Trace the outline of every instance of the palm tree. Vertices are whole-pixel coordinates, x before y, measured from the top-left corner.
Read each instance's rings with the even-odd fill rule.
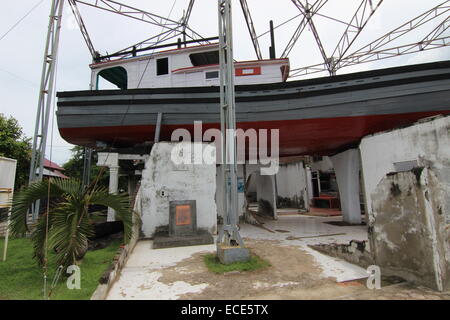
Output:
[[[113,208],[118,218],[124,223],[124,240],[127,244],[132,237],[133,227],[133,212],[129,204],[129,197],[124,195],[109,194],[108,190],[104,187],[94,186],[84,188],[79,180],[73,179],[50,178],[39,182],[32,183],[15,195],[12,207],[10,229],[12,235],[19,236],[31,231],[31,236],[34,246],[34,257],[40,266],[44,264],[46,257],[46,247],[56,250],[56,262],[60,265],[67,267],[82,259],[87,250],[88,239],[94,235],[94,228],[92,220],[92,214],[88,210],[90,205],[101,205]],[[49,202],[45,211],[30,230],[27,221],[28,211],[32,204],[46,198]]]

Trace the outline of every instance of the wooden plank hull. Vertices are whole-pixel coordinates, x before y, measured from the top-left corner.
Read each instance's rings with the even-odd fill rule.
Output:
[[[280,156],[309,154],[329,154],[357,144],[365,135],[406,125],[425,117],[450,113],[450,62],[440,62],[315,79],[263,85],[240,86],[236,88],[236,116],[238,129],[280,129]],[[58,126],[62,137],[72,144],[95,146],[99,142],[116,147],[128,147],[153,140],[158,111],[163,113],[160,139],[170,141],[173,130],[183,128],[190,130],[193,135],[193,121],[202,121],[202,129],[219,128],[219,108],[218,89],[214,87],[174,88],[65,92],[58,93]]]

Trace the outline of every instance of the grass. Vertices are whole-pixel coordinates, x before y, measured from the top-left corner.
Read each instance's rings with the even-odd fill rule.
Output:
[[[209,271],[216,273],[224,273],[234,271],[252,271],[262,269],[270,266],[270,263],[264,260],[258,256],[253,254],[252,255],[249,261],[243,262],[237,262],[230,264],[225,265],[220,262],[216,254],[207,254],[203,256],[203,258],[205,263]]]
[[[8,254],[5,263],[0,258],[0,300],[36,300],[43,299],[43,269],[37,265],[33,257],[33,245],[30,239],[22,238],[17,239],[10,239],[8,246]],[[80,266],[81,272],[81,290],[69,290],[66,285],[66,277],[62,275],[51,296],[51,300],[88,300],[98,285],[98,280],[111,263],[113,258],[117,252],[120,242],[116,240],[106,248],[93,251],[88,251]],[[50,287],[57,268],[54,254],[50,254],[47,282]],[[0,248],[1,256],[3,256],[4,239],[0,239]]]

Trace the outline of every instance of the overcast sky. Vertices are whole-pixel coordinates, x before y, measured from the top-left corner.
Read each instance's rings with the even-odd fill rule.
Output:
[[[26,136],[33,137],[38,93],[50,4],[51,0],[45,0],[37,8],[0,41],[0,113],[15,117],[23,128]],[[126,47],[160,32],[161,28],[113,14],[80,5],[80,9],[95,47],[100,53],[112,52]],[[74,25],[74,19],[67,3],[64,11],[57,74],[57,91],[83,90],[88,88],[90,77],[89,65],[91,58],[80,32]],[[380,8],[374,15],[349,52],[352,52],[421,13],[445,1],[442,0],[384,0]],[[246,0],[251,10],[257,34],[261,34],[268,30],[269,20],[273,19],[276,26],[300,13],[290,0]],[[450,48],[447,47],[342,69],[337,74],[395,66],[450,59]],[[196,0],[190,20],[190,26],[204,37],[217,36],[217,0]],[[236,60],[247,60],[256,58],[253,50],[238,0],[233,0],[234,55]],[[163,16],[176,20],[180,20],[189,0],[118,0],[124,3]],[[291,68],[312,65],[323,61],[310,31],[306,30],[290,54]],[[0,23],[0,37],[31,9],[41,0],[22,0],[18,1],[3,1]],[[330,56],[345,28],[343,24],[321,17],[316,16],[314,21],[327,53]],[[349,22],[361,0],[329,0],[320,13]],[[54,147],[47,149],[46,157],[62,165],[70,156],[70,145],[61,138],[58,132],[55,118],[52,138],[48,143]],[[277,54],[279,56],[291,37],[301,18],[299,17],[277,29],[275,33]],[[414,42],[422,38],[444,19],[442,14],[442,18],[424,26],[409,35],[394,42],[392,46]],[[268,58],[269,36],[260,37],[260,43],[264,58]]]

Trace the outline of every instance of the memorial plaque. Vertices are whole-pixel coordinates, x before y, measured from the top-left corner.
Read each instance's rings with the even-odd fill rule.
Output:
[[[176,205],[175,208],[175,222],[176,226],[187,225],[191,225],[191,220],[192,222],[191,216],[192,212],[191,211],[191,206],[189,205]]]
[[[197,230],[196,221],[196,204],[195,200],[187,200],[185,201],[170,201],[169,224],[169,236],[182,236],[191,235],[195,234]]]

